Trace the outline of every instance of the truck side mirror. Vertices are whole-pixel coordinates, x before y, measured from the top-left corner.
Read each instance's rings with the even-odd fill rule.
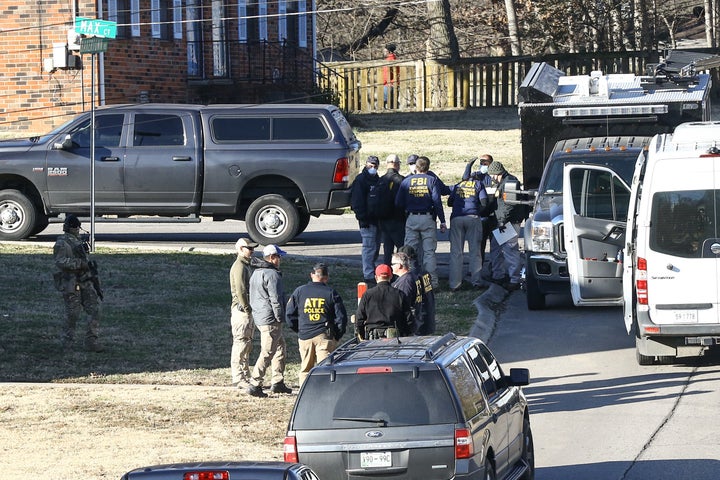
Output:
[[[72,139],[70,134],[67,134],[64,138],[62,142],[57,142],[53,144],[53,149],[58,150],[66,150],[71,149],[73,144]]]
[[[529,385],[530,378],[529,369],[525,368],[511,368],[509,377],[506,377],[506,384],[510,386],[524,386]]]

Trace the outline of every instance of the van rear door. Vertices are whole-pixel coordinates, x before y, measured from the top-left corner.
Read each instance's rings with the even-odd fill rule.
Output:
[[[564,235],[572,297],[575,305],[609,306],[622,304],[623,299],[622,280],[622,250],[624,245],[630,190],[628,184],[612,170],[601,166],[569,164],[564,167],[563,194],[563,206],[565,226]]]

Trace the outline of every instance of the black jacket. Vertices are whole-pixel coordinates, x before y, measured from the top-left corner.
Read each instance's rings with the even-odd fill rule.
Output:
[[[300,339],[307,340],[330,331],[335,340],[339,340],[345,333],[347,322],[347,313],[339,293],[331,287],[321,282],[310,282],[297,288],[293,293],[286,306],[286,322],[293,331],[297,332]]]
[[[495,199],[497,203],[497,206],[495,210],[495,216],[499,225],[504,225],[508,223],[521,223],[526,217],[526,208],[522,205],[515,205],[507,203],[503,200],[503,194],[505,190],[505,185],[509,182],[517,182],[519,185],[518,179],[514,176],[506,172],[503,176],[501,181],[495,193]]]
[[[374,287],[367,290],[361,299],[356,314],[356,329],[363,339],[368,338],[367,327],[396,327],[400,336],[409,336],[412,332],[412,326],[408,323],[412,316],[411,306],[404,301],[402,293],[385,281],[381,281]]]
[[[367,227],[369,225],[377,225],[378,219],[376,215],[371,214],[368,205],[368,199],[371,189],[377,185],[379,179],[379,175],[371,175],[365,167],[360,174],[354,180],[351,191],[351,208],[355,214],[361,228]]]

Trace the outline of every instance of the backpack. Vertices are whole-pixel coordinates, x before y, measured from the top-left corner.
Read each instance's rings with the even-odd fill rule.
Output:
[[[396,209],[395,204],[395,198],[397,194],[399,186],[399,183],[394,181],[394,176],[386,174],[380,177],[376,185],[378,201],[380,207],[376,216],[380,219],[392,218]]]
[[[368,217],[373,218],[379,218],[383,211],[383,207],[380,201],[380,197],[379,180],[378,183],[373,184],[369,185],[369,189],[368,191],[366,200],[367,212]]]

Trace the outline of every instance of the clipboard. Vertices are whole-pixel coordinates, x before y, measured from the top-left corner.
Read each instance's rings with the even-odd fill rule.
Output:
[[[508,241],[518,236],[517,232],[511,225],[507,225],[504,232],[501,232],[498,228],[492,231],[492,233],[496,241],[500,245],[502,245]]]

